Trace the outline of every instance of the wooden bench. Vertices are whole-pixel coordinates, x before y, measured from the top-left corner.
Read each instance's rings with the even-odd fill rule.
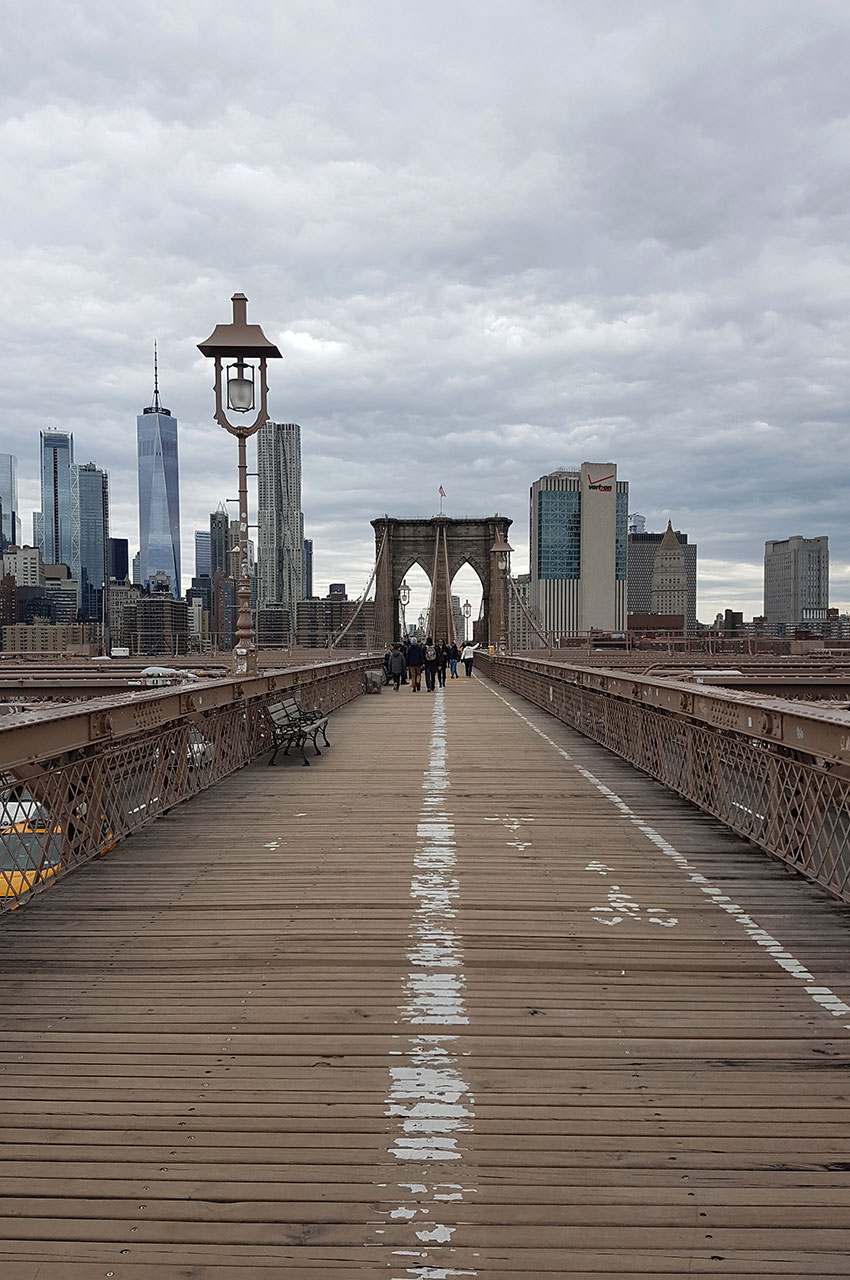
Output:
[[[312,741],[316,755],[322,755],[317,739],[320,732],[326,746],[330,745],[326,732],[328,717],[316,711],[307,712],[303,711],[296,697],[290,696],[265,706],[265,714],[272,737],[273,749],[268,763],[272,766],[281,747],[285,756],[293,745],[300,748],[304,765],[310,765],[306,753],[306,742]]]

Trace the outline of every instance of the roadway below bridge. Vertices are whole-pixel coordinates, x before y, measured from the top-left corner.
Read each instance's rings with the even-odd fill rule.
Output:
[[[272,1280],[334,1276],[430,1280],[448,1277],[834,1277],[850,1275],[850,959],[847,908],[608,752],[490,681],[458,679],[436,694],[386,690],[343,707],[330,719],[331,748],[307,770],[296,758],[252,765],[188,802],[3,920],[0,944],[1,1280]]]

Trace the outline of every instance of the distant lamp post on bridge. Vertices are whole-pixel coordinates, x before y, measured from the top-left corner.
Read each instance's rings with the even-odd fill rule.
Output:
[[[500,528],[491,549],[497,570],[496,579],[499,587],[498,598],[498,643],[499,651],[503,653],[507,650],[507,599],[508,589],[507,585],[510,566],[510,555],[513,549],[506,540]]]
[[[469,641],[469,621],[472,611],[472,606],[467,598],[462,607],[462,612],[464,619],[464,645]]]
[[[424,612],[421,612],[418,619],[418,633],[420,637],[424,636],[425,624],[425,616]]]
[[[402,632],[402,639],[406,636],[407,632],[406,619],[406,608],[410,600],[411,590],[405,579],[402,583],[399,590],[399,597],[401,608]]]
[[[260,326],[247,323],[247,297],[240,292],[232,296],[233,318],[231,324],[218,324],[208,339],[197,346],[203,355],[215,360],[215,421],[238,440],[239,570],[237,590],[238,613],[234,659],[234,674],[249,674],[257,671],[256,643],[251,608],[251,594],[248,558],[248,511],[246,441],[268,420],[266,363],[268,359],[282,358],[279,349],[266,338]],[[232,423],[227,413],[247,414],[257,408],[253,422]],[[223,363],[232,360],[225,366],[223,387]]]

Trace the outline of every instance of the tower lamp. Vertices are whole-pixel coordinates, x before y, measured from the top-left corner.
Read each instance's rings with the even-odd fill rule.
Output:
[[[465,620],[464,627],[464,645],[468,640],[468,626],[472,611],[472,606],[467,598],[462,607],[462,612]]]
[[[257,671],[256,643],[251,608],[251,595],[248,559],[248,511],[246,441],[268,420],[266,363],[268,359],[282,358],[279,349],[266,338],[260,326],[247,323],[247,297],[240,292],[232,296],[233,317],[231,324],[218,324],[208,339],[197,345],[202,354],[215,361],[215,421],[238,440],[239,567],[237,592],[238,612],[234,658],[234,674],[249,674]],[[231,422],[227,413],[248,414],[257,409],[253,421]]]
[[[498,641],[500,651],[505,652],[507,644],[506,625],[507,586],[510,562],[510,555],[513,549],[507,541],[501,529],[497,529],[495,540],[490,550],[494,560],[497,571],[497,580],[499,584]]]
[[[399,598],[401,606],[402,620],[402,630],[403,636],[406,635],[406,607],[410,600],[411,590],[405,579],[401,585],[399,591]]]

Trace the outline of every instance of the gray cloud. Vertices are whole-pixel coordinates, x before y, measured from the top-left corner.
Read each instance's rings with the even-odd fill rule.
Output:
[[[705,566],[699,614],[708,619],[724,602],[758,612],[763,539],[797,533],[831,535],[834,601],[850,605],[848,414],[848,14],[842,3],[641,3],[435,3],[425,13],[391,3],[257,3],[240,16],[223,5],[139,3],[129,10],[90,0],[72,7],[38,0],[19,11],[4,46],[0,172],[6,208],[0,236],[5,294],[0,448],[18,453],[24,508],[37,505],[37,429],[48,424],[74,429],[78,456],[110,469],[115,531],[135,542],[135,415],[150,399],[152,338],[160,338],[163,398],[179,418],[185,567],[191,564],[192,532],[234,488],[236,447],[211,421],[210,374],[194,346],[227,314],[235,288],[287,357],[272,373],[273,413],[303,423],[305,520],[316,543],[316,581],[345,580],[357,591],[368,578],[373,515],[435,512],[442,483],[450,513],[501,511],[513,517],[518,562],[527,551],[527,486],[554,466],[613,457],[632,486],[631,505],[657,527],[669,516],[699,543]]]

